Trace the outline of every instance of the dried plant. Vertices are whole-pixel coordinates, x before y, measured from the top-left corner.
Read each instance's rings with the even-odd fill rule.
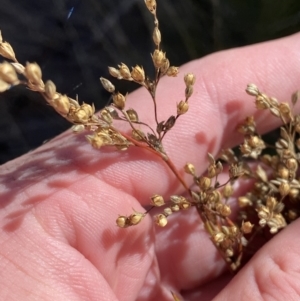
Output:
[[[13,48],[0,37],[0,54],[11,62],[4,61],[0,65],[0,93],[16,85],[23,84],[29,89],[40,93],[56,112],[73,124],[73,133],[88,131],[87,140],[96,150],[109,145],[122,152],[134,147],[146,150],[165,162],[186,191],[184,195],[172,195],[166,201],[162,195],[155,194],[151,196],[151,207],[145,212],[132,212],[130,216],[122,215],[116,217],[116,222],[120,229],[138,225],[153,208],[159,207],[160,212],[154,216],[155,223],[161,227],[167,226],[169,215],[195,207],[211,240],[232,272],[236,272],[254,253],[261,245],[299,216],[299,201],[300,183],[298,175],[298,163],[300,159],[300,115],[293,114],[293,109],[287,102],[279,102],[276,98],[267,96],[253,84],[247,85],[246,92],[254,97],[257,110],[266,110],[281,120],[280,136],[273,145],[268,145],[257,131],[254,117],[246,117],[236,130],[244,136],[244,141],[239,148],[239,152],[225,148],[217,159],[208,153],[208,166],[205,174],[198,174],[192,163],[187,163],[183,170],[193,178],[194,185],[189,187],[165,150],[163,143],[164,137],[175,126],[178,119],[188,112],[190,99],[196,78],[192,73],[185,74],[183,79],[185,84],[184,99],[176,103],[176,113],[163,121],[158,119],[159,106],[156,97],[156,90],[162,76],[174,77],[178,75],[178,67],[172,66],[161,48],[161,35],[157,17],[155,0],[145,0],[146,6],[154,18],[153,41],[156,47],[151,55],[155,72],[154,78],[149,78],[141,65],[137,65],[130,70],[126,64],[121,63],[116,67],[107,67],[110,75],[119,80],[132,81],[148,90],[153,106],[153,112],[156,128],[139,119],[138,112],[127,106],[127,96],[117,91],[114,85],[108,79],[100,77],[101,85],[112,95],[112,103],[96,113],[93,105],[82,103],[58,92],[54,83],[49,80],[44,83],[40,67],[35,63],[28,63],[24,66],[17,60]],[[233,196],[235,181],[249,181],[253,183],[247,194],[236,197],[240,209],[234,221],[230,218],[232,210],[227,200]],[[223,171],[228,169],[228,180],[221,184],[217,178]],[[295,105],[299,97],[299,92],[292,95],[292,105]],[[127,124],[130,132],[123,129],[122,122]],[[179,300],[176,295],[172,293],[174,300]]]

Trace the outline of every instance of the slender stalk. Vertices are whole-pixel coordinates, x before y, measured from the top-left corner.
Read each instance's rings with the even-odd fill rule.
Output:
[[[141,142],[136,140],[130,136],[124,133],[121,133],[125,138],[136,146],[144,149],[148,151],[161,158],[168,166],[173,173],[183,186],[189,194],[190,195],[191,195],[191,191],[189,187],[183,178],[179,173],[175,166],[168,156],[165,154],[161,153],[154,149],[148,146],[149,145],[144,142]]]

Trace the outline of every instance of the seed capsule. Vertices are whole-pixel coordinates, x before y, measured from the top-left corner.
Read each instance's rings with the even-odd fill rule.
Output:
[[[290,189],[290,185],[286,182],[282,182],[279,187],[279,191],[281,195],[281,196],[285,196],[289,193]]]
[[[108,70],[110,74],[111,75],[116,78],[121,79],[122,79],[122,78],[121,74],[119,70],[113,67],[108,67]]]
[[[145,216],[145,214],[137,212],[136,212],[132,214],[128,217],[128,218],[130,225],[136,225],[140,223]]]
[[[4,62],[0,64],[0,78],[4,81],[9,84],[14,84],[19,82],[15,69],[11,64],[7,62]]]
[[[42,73],[41,69],[37,63],[28,63],[27,61],[25,69],[25,75],[29,81],[33,84],[37,85],[41,83],[42,77]]]
[[[256,96],[259,94],[259,91],[256,85],[252,84],[248,84],[246,90],[246,91],[249,95]]]
[[[64,115],[69,113],[70,107],[70,103],[68,97],[65,95],[60,95],[59,97],[54,99],[53,102],[53,106],[55,109],[55,110],[59,112],[59,113]]]
[[[221,232],[219,232],[213,236],[213,240],[215,243],[219,243],[223,241],[225,237],[225,234]]]
[[[56,87],[54,83],[50,80],[48,80],[45,84],[45,94],[47,98],[52,99],[55,97],[56,91]]]
[[[171,208],[169,207],[168,207],[164,209],[164,215],[168,216],[172,214],[173,212]]]
[[[100,112],[100,115],[103,120],[109,124],[111,124],[113,121],[113,119],[110,112],[108,111],[110,110],[108,110],[104,108],[104,110],[103,108]]]
[[[120,64],[122,65],[118,65],[119,69],[119,71],[122,77],[127,80],[132,80],[131,73],[128,67],[128,66],[123,63]]]
[[[121,110],[123,110],[125,106],[126,97],[122,94],[119,92],[117,92],[117,93],[113,95],[113,102],[116,107]]]
[[[202,175],[199,179],[199,187],[204,191],[208,189],[211,185],[211,178],[203,176]]]
[[[184,167],[184,171],[187,173],[191,175],[195,175],[195,166],[193,164],[189,163],[187,163]]]
[[[145,0],[145,3],[149,11],[153,14],[155,14],[156,10],[156,0]]]
[[[189,107],[189,106],[188,102],[181,100],[177,105],[177,113],[178,115],[182,115],[186,113],[188,111]]]
[[[102,77],[100,79],[101,83],[105,90],[106,90],[111,93],[113,93],[115,90],[115,88],[113,84],[108,80]]]
[[[196,78],[194,74],[190,73],[187,73],[184,77],[184,81],[187,87],[189,86],[193,86],[195,82]]]
[[[157,68],[159,68],[163,66],[165,58],[165,53],[164,53],[160,50],[156,49],[153,53],[152,58],[154,65]]]
[[[133,109],[130,109],[126,111],[127,114],[131,122],[137,122],[139,121],[137,112]]]
[[[252,232],[252,229],[254,225],[250,222],[248,220],[247,222],[243,222],[242,225],[241,229],[243,233],[247,234]]]
[[[169,67],[169,68],[167,72],[167,76],[171,77],[175,77],[177,76],[179,72],[179,68],[174,66],[173,66]]]
[[[155,44],[156,45],[158,46],[161,42],[161,34],[159,29],[157,28],[159,27],[155,27],[153,33],[153,40]]]
[[[165,215],[164,214],[161,214],[154,216],[154,220],[157,225],[161,227],[165,227],[167,224],[167,219]]]
[[[223,190],[223,195],[225,198],[229,198],[233,193],[233,188],[231,184],[229,183],[227,184],[226,184]]]
[[[231,213],[231,208],[227,205],[219,203],[217,206],[216,210],[224,217],[226,217],[230,215]]]
[[[145,73],[143,68],[137,65],[133,68],[132,67],[131,76],[136,82],[137,82],[141,83],[145,81]]]
[[[158,207],[163,206],[165,203],[163,197],[160,195],[155,194],[155,196],[154,194],[151,198],[151,205]]]
[[[104,144],[104,142],[102,138],[96,135],[87,135],[86,137],[88,141],[92,146],[93,147],[97,149],[100,149]]]
[[[10,44],[6,42],[1,41],[0,44],[0,55],[6,58],[11,60],[16,61],[16,59],[14,51]]]
[[[117,226],[121,228],[125,228],[129,226],[128,223],[128,218],[125,216],[119,216],[116,221]]]

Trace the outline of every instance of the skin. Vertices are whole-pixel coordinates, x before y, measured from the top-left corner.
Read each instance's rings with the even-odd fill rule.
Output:
[[[300,295],[300,262],[298,254],[300,242],[298,238],[299,220],[294,222],[258,251],[246,266],[235,276],[231,275],[209,239],[196,212],[192,210],[172,215],[164,229],[154,226],[151,217],[147,216],[138,226],[125,229],[118,228],[115,223],[118,214],[130,215],[133,209],[143,212],[152,194],[161,194],[167,198],[170,194],[182,193],[183,189],[163,162],[139,149],[132,148],[127,152],[117,152],[110,149],[94,150],[87,144],[83,135],[76,135],[66,132],[34,151],[1,166],[0,173],[0,300],[108,300],[172,300],[170,289],[187,300],[298,300]],[[197,77],[188,113],[178,120],[174,128],[165,138],[165,149],[177,168],[181,170],[187,160],[195,165],[199,176],[207,166],[207,152],[217,155],[221,148],[235,146],[243,138],[234,132],[235,127],[247,116],[254,114],[261,134],[279,125],[279,120],[269,114],[255,109],[253,98],[243,91],[248,83],[254,83],[270,96],[275,95],[279,100],[288,101],[292,93],[300,88],[300,34],[279,40],[222,52],[189,63],[182,67],[177,78],[163,78],[158,89],[159,120],[163,120],[175,113],[176,105],[184,95],[183,75],[192,71]],[[151,100],[146,91],[139,89],[128,97],[128,107],[135,108],[141,119],[153,125]],[[186,181],[191,184],[191,177],[185,175]]]

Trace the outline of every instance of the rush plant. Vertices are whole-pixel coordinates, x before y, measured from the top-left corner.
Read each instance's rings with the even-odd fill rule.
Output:
[[[111,93],[112,103],[96,113],[94,106],[69,97],[58,92],[53,81],[43,81],[41,68],[35,63],[27,63],[23,65],[18,61],[11,45],[0,37],[0,54],[7,60],[0,63],[0,93],[5,91],[16,85],[24,85],[29,89],[41,94],[49,105],[59,114],[73,125],[72,129],[74,133],[86,131],[87,143],[98,150],[107,147],[112,151],[125,151],[130,148],[137,148],[150,153],[167,165],[185,191],[182,195],[173,194],[167,199],[158,194],[149,195],[151,207],[143,212],[134,211],[129,215],[116,216],[117,227],[126,228],[139,225],[145,216],[157,207],[153,222],[160,227],[168,227],[168,217],[195,207],[212,242],[232,272],[236,272],[257,250],[257,241],[266,242],[299,216],[300,189],[299,173],[300,147],[300,115],[293,113],[293,107],[299,99],[299,92],[293,93],[291,101],[292,105],[268,96],[252,83],[247,86],[246,92],[254,98],[255,105],[258,110],[266,110],[281,121],[280,134],[271,146],[257,131],[254,117],[246,117],[236,130],[244,136],[244,140],[237,150],[224,149],[217,158],[207,153],[207,169],[205,174],[198,174],[192,162],[188,162],[182,168],[193,180],[194,184],[190,187],[186,182],[180,170],[176,168],[164,147],[164,139],[168,132],[176,130],[176,123],[179,118],[183,118],[189,112],[189,102],[192,101],[193,89],[196,78],[191,72],[183,76],[185,88],[174,107],[174,112],[165,120],[158,120],[160,106],[155,95],[162,76],[173,77],[178,76],[179,68],[171,65],[166,53],[161,49],[161,34],[156,13],[157,6],[155,0],[145,0],[146,7],[153,16],[154,24],[152,39],[154,43],[154,49],[151,56],[155,73],[153,78],[148,77],[142,66],[137,65],[131,69],[124,63],[120,63],[115,67],[108,67],[109,74],[119,80],[134,82],[148,91],[153,107],[154,127],[139,118],[138,112],[127,103],[127,96],[119,92],[108,78],[101,77],[100,81],[105,90]],[[238,180],[242,186],[246,182],[248,190],[244,195],[234,196],[235,184]],[[239,212],[232,215],[232,209],[228,201],[233,197],[239,205]],[[226,182],[219,182],[219,176],[226,171],[228,176]],[[174,300],[180,299],[173,294]]]

